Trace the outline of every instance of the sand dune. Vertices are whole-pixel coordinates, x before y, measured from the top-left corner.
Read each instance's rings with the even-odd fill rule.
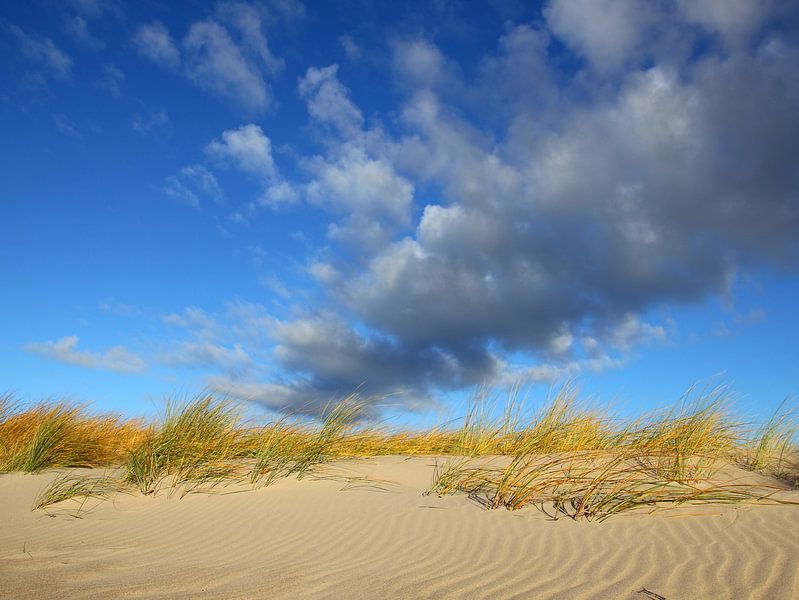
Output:
[[[35,497],[56,474],[0,476],[0,593],[3,598],[481,598],[646,599],[757,598],[780,599],[799,598],[799,506],[716,506],[688,507],[651,514],[620,515],[600,523],[550,519],[537,509],[487,511],[460,495],[441,498],[420,494],[430,484],[434,459],[388,457],[338,463],[330,468],[331,479],[282,480],[267,488],[243,493],[192,494],[180,499],[163,494],[153,497],[119,495],[113,502],[101,502],[77,519],[63,509],[29,511]],[[343,475],[365,475],[394,482],[377,487],[343,479]]]

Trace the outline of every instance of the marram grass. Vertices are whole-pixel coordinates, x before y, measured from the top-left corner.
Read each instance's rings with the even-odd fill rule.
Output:
[[[464,417],[423,431],[397,430],[368,421],[369,401],[354,395],[327,406],[318,422],[287,415],[264,425],[248,422],[235,402],[207,394],[182,402],[168,402],[161,418],[150,424],[88,413],[85,407],[61,401],[24,406],[9,395],[0,396],[0,472],[32,472],[65,467],[117,467],[119,475],[97,477],[59,476],[41,496],[39,507],[71,499],[103,498],[122,491],[151,495],[163,490],[185,494],[235,482],[261,487],[286,477],[320,476],[324,463],[340,458],[388,455],[448,457],[437,467],[430,493],[465,493],[489,508],[519,509],[533,504],[556,516],[567,515],[577,519],[601,519],[633,509],[654,509],[688,503],[775,502],[775,488],[718,481],[718,468],[731,462],[788,481],[798,481],[796,458],[797,411],[787,400],[764,425],[755,429],[736,420],[725,388],[691,389],[673,408],[626,422],[580,400],[574,387],[567,385],[536,410],[528,411],[513,391],[502,409],[485,389],[478,393]]]

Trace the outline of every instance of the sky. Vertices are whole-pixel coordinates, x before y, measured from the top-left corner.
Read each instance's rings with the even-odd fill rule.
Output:
[[[256,410],[309,413],[355,390],[368,397],[386,397],[391,410],[410,424],[438,417],[485,385],[500,391],[516,384],[538,394],[572,380],[586,397],[636,413],[675,400],[694,383],[729,383],[745,413],[760,417],[799,390],[799,276],[799,5],[786,0],[607,0],[370,2],[218,1],[33,0],[1,3],[0,28],[0,387],[28,400],[65,397],[128,415],[151,414],[164,398],[207,390],[245,400]]]

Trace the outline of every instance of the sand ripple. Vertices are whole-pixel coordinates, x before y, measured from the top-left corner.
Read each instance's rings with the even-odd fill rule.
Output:
[[[366,487],[342,491],[342,480],[281,481],[269,488],[247,493],[192,495],[182,498],[121,496],[113,503],[102,504],[79,520],[62,513],[54,517],[29,510],[36,494],[54,475],[0,475],[0,596],[4,598],[300,598],[537,598],[646,600],[635,591],[644,587],[670,600],[712,598],[799,598],[799,507],[694,507],[648,515],[622,516],[600,523],[577,523],[567,519],[552,521],[535,509],[486,511],[463,497],[425,497],[420,494],[432,475],[431,459],[380,458],[347,465],[355,472],[397,482],[386,491]]]

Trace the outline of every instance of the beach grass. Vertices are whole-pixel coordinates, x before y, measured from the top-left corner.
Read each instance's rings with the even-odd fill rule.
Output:
[[[160,417],[151,423],[89,413],[86,408],[63,400],[24,405],[10,395],[0,396],[0,471],[34,472],[63,467],[117,467],[119,475],[59,477],[42,494],[39,508],[70,498],[104,498],[123,490],[152,496],[162,489],[182,495],[236,482],[261,488],[285,477],[301,478],[321,472],[322,465],[341,458],[393,455],[439,457],[429,492],[439,494],[464,493],[488,508],[520,509],[533,504],[556,515],[599,520],[631,509],[668,507],[688,503],[767,502],[785,481],[799,481],[790,457],[797,456],[796,435],[799,423],[795,403],[786,400],[761,427],[747,426],[735,418],[727,388],[692,388],[672,407],[627,421],[580,399],[576,388],[568,384],[550,395],[538,408],[529,411],[514,389],[502,404],[485,389],[478,391],[464,416],[422,431],[400,430],[368,420],[372,401],[354,394],[324,407],[317,421],[299,415],[279,417],[259,426],[244,417],[241,404],[208,393],[180,401],[168,401]],[[718,470],[731,463],[781,479],[774,487],[742,484],[717,478]]]
[[[130,450],[138,446],[144,438],[144,431],[140,421],[123,421],[115,415],[96,416],[88,414],[85,407],[65,401],[43,402],[27,406],[21,404],[10,395],[0,396],[0,472],[20,471],[25,472],[38,472],[47,468],[64,467],[101,467],[120,463]]]
[[[77,505],[73,513],[77,516],[84,510],[87,501],[92,498],[106,500],[119,493],[131,493],[131,489],[119,477],[112,475],[82,475],[68,472],[59,476],[38,495],[32,509],[44,509],[56,504],[68,501],[76,501]]]

